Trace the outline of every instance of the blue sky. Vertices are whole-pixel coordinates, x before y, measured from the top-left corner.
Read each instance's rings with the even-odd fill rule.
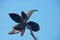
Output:
[[[59,20],[60,14],[59,15],[60,11],[59,13],[60,7],[60,0],[0,0],[0,21],[1,19],[0,24],[0,40],[33,40],[32,35],[31,37],[30,32],[27,28],[23,37],[20,36],[20,33],[12,35],[9,35],[8,32],[10,32],[13,28],[12,27],[17,24],[17,23],[12,20],[9,16],[8,14],[11,13],[16,13],[20,15],[20,13],[23,9],[26,13],[30,10],[35,9],[39,10],[37,11],[39,12],[34,12],[30,19],[29,18],[29,22],[30,20],[35,22],[39,24],[40,28],[41,29],[37,32],[34,32],[35,36],[37,36],[38,40],[60,40],[59,36],[60,38],[60,26],[59,28],[60,20],[59,22],[60,18]]]

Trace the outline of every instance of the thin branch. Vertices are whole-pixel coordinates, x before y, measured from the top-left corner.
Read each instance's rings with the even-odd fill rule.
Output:
[[[31,29],[30,30],[31,34],[34,39],[35,40],[37,40],[37,36],[36,38]]]
[[[37,37],[34,36],[36,35],[34,35],[32,30],[30,26],[28,25],[26,26],[28,26],[32,36],[34,39],[35,40],[37,40]]]

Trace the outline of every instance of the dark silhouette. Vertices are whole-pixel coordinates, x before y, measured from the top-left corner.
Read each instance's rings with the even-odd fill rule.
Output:
[[[21,36],[23,36],[24,33],[27,26],[27,29],[29,29],[31,33],[31,34],[35,40],[37,40],[32,31],[36,32],[40,30],[38,29],[40,29],[38,24],[32,21],[27,22],[30,17],[34,11],[38,11],[36,10],[30,10],[29,13],[28,11],[26,15],[22,10],[21,12],[21,16],[17,15],[19,14],[13,13],[9,13],[9,15],[11,18],[13,20],[18,23],[18,24],[14,26],[12,31],[8,33],[11,34],[15,34],[21,32]]]

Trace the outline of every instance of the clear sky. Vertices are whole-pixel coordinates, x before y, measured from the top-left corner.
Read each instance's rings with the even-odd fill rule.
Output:
[[[30,20],[35,22],[39,24],[40,28],[41,29],[37,32],[34,32],[35,36],[39,39],[37,40],[60,40],[59,36],[60,38],[60,29],[59,25],[60,21],[59,23],[60,18],[59,20],[60,14],[59,15],[60,5],[60,0],[0,0],[0,40],[33,40],[32,35],[31,37],[30,32],[27,28],[24,35],[25,36],[22,36],[21,38],[20,33],[12,35],[7,34],[13,29],[12,27],[17,24],[17,23],[12,20],[9,16],[8,14],[11,13],[16,13],[20,15],[22,13],[20,13],[23,9],[26,13],[30,10],[33,9],[37,9],[38,11],[39,12],[34,12],[30,19],[29,18],[29,22]]]

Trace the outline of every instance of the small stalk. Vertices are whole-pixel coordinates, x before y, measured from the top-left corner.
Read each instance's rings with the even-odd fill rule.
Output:
[[[30,26],[28,25],[30,31],[32,36],[34,39],[35,40],[37,40],[37,37],[34,36],[36,35],[34,35],[32,30]]]
[[[36,38],[31,29],[30,30],[31,34],[34,39],[35,40],[37,40],[37,36]]]

